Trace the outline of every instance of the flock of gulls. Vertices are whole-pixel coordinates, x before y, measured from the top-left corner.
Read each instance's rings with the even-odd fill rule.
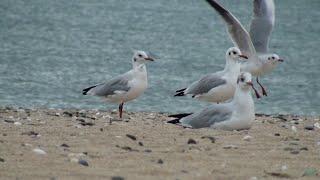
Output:
[[[283,61],[279,56],[268,51],[268,41],[274,25],[275,15],[275,9],[273,0],[253,0],[253,15],[249,32],[245,29],[236,17],[216,0],[206,0],[216,11],[220,15],[224,21],[232,41],[235,46],[228,49],[225,55],[226,62],[224,70],[209,74],[202,77],[187,87],[176,91],[175,96],[190,96],[201,101],[213,102],[213,104],[198,112],[187,114],[183,114],[171,115],[174,119],[167,122],[191,128],[218,128],[226,130],[241,130],[251,128],[255,118],[255,113],[254,102],[251,93],[251,87],[255,92],[256,98],[262,98],[252,84],[252,76],[256,76],[256,81],[262,89],[262,95],[267,97],[267,93],[257,77],[270,73],[279,63]],[[132,58],[132,69],[125,73],[115,77],[106,82],[102,83],[83,89],[83,95],[93,95],[103,98],[106,102],[117,103],[120,105],[118,111],[121,120],[122,114],[123,104],[136,98],[142,95],[147,87],[147,72],[145,62],[154,60],[142,51],[136,51]],[[239,62],[240,59],[244,59],[244,62]],[[224,102],[230,99],[232,101]]]

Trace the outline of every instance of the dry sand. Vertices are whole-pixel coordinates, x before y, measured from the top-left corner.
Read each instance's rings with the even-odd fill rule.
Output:
[[[0,113],[0,179],[48,179],[52,180],[67,179],[178,179],[274,179],[281,178],[304,179],[320,179],[318,175],[302,176],[306,169],[320,170],[320,129],[312,126],[320,121],[314,118],[277,115],[268,116],[264,115],[257,116],[253,127],[247,131],[228,131],[208,129],[188,129],[178,126],[164,123],[168,120],[166,113],[124,113],[124,120],[109,122],[109,116],[117,117],[117,113],[71,110],[38,109],[34,110],[27,109],[1,108]],[[47,154],[38,154],[32,149],[41,149]],[[296,126],[296,132],[292,130],[292,126]],[[312,130],[305,129],[306,126]]]

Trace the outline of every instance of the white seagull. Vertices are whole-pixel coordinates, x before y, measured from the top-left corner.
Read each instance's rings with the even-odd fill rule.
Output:
[[[221,5],[215,0],[206,0],[222,17],[226,23],[229,34],[233,42],[241,51],[245,55],[249,58],[247,62],[241,64],[241,72],[249,71],[253,76],[256,76],[256,80],[262,89],[263,95],[268,96],[264,88],[259,81],[257,77],[271,72],[275,68],[278,63],[283,61],[277,54],[268,54],[268,45],[269,37],[272,31],[274,25],[275,17],[275,9],[273,0],[254,0],[253,5],[254,6],[252,20],[250,28],[250,33],[248,33],[238,20],[225,8]]]
[[[253,124],[255,117],[255,111],[254,102],[251,94],[250,87],[252,87],[257,95],[258,92],[254,89],[251,80],[252,77],[250,73],[246,72],[242,72],[238,77],[237,81],[237,85],[234,96],[232,101],[228,103],[218,104],[214,104],[208,107],[203,110],[193,114],[189,115],[190,114],[174,115],[169,117],[177,117],[173,120],[167,122],[169,123],[178,124],[185,127],[194,128],[217,128],[227,130],[238,130],[249,129]]]
[[[122,114],[123,104],[128,101],[135,99],[144,93],[144,92],[147,87],[148,82],[147,81],[147,72],[146,67],[144,63],[147,61],[154,61],[152,58],[148,57],[146,53],[142,51],[138,51],[134,53],[132,59],[132,63],[133,69],[125,73],[115,77],[104,83],[102,83],[83,89],[83,95],[92,95],[97,96],[103,98],[106,102],[117,103],[119,104],[119,108],[118,108],[120,119],[122,119]]]
[[[239,57],[248,58],[240,53],[242,52],[237,47],[233,47],[228,49],[225,55],[226,61],[225,67],[223,71],[219,71],[214,73],[208,74],[201,78],[201,79],[194,82],[187,88],[182,89],[178,90],[176,96],[182,96],[189,95],[203,101],[213,102],[217,102],[217,103],[225,101],[233,97],[235,91],[236,85],[237,77],[240,73],[240,65],[238,61]]]

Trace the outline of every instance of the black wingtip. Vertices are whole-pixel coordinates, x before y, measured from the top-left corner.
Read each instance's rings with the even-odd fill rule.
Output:
[[[170,115],[167,117],[171,117],[180,119],[187,116],[191,115],[193,113],[182,113],[180,114],[176,114]]]
[[[175,124],[181,123],[180,122],[179,123],[180,119],[176,119],[172,120],[166,122],[168,123]]]
[[[185,95],[184,92],[180,92],[174,95],[175,97],[178,96],[184,96]]]
[[[83,91],[82,95],[88,95],[87,92],[91,89],[97,86],[92,86],[87,88],[86,88],[81,91]]]

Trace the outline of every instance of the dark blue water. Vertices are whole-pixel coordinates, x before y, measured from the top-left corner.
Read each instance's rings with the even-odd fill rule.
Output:
[[[131,68],[131,57],[134,50],[143,50],[156,59],[156,62],[147,64],[149,79],[149,87],[142,97],[125,105],[125,110],[132,111],[163,111],[167,112],[196,111],[209,104],[188,98],[173,98],[174,91],[188,85],[205,74],[223,69],[225,61],[224,56],[225,51],[233,45],[228,37],[223,22],[216,12],[203,0],[173,0],[169,1],[147,0],[134,1],[126,0],[55,0],[1,0],[0,9],[0,106],[71,108],[90,109],[114,109],[118,105],[106,104],[96,97],[81,96],[82,89],[86,87],[106,80],[114,76],[127,71]],[[320,66],[319,51],[320,43],[319,39],[320,27],[320,0],[301,1],[297,0],[276,0],[276,22],[270,44],[270,51],[279,54],[285,61],[271,74],[260,79],[268,91],[268,97],[255,101],[257,113],[277,113],[320,116]],[[248,30],[252,11],[252,1],[223,0],[219,1],[233,12]]]

